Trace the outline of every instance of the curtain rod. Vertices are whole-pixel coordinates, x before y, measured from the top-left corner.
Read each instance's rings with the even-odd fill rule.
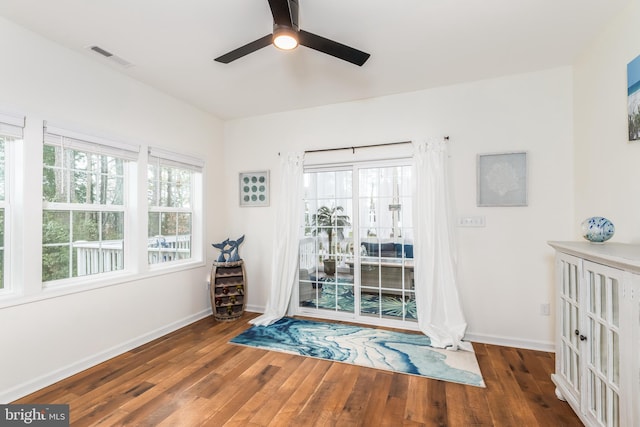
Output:
[[[342,147],[321,149],[305,150],[304,153],[306,154],[310,153],[327,152],[334,151],[351,150],[354,154],[356,149],[369,148],[387,146],[391,146],[405,144],[409,144],[413,141],[402,141],[400,142],[396,142],[376,144],[365,145],[346,147]],[[449,142],[449,136],[446,136],[443,138],[445,142]],[[280,155],[280,152],[277,153]]]

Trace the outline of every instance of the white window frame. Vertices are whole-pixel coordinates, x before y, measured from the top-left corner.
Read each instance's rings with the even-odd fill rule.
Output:
[[[190,190],[190,208],[160,206],[156,203],[149,203],[147,196],[147,219],[150,213],[189,213],[191,217],[190,255],[188,258],[167,260],[155,262],[151,262],[148,249],[146,247],[148,269],[153,270],[170,268],[177,265],[196,263],[202,263],[204,258],[203,251],[203,223],[204,217],[203,208],[204,204],[203,177],[204,161],[197,157],[164,149],[159,147],[149,146],[148,151],[148,157],[147,161],[148,167],[153,165],[157,167],[161,165],[191,171]],[[149,225],[147,221],[147,228],[145,232],[149,240],[154,236],[148,236]],[[149,190],[149,180],[147,176],[145,189]]]
[[[126,242],[134,241],[135,231],[131,228],[133,211],[131,200],[135,200],[136,179],[140,146],[97,136],[54,125],[44,122],[43,149],[45,145],[59,146],[64,149],[75,149],[96,154],[108,155],[124,159],[123,177],[124,181],[123,190],[123,205],[112,205],[65,202],[48,202],[43,200],[42,212],[51,211],[77,212],[86,211],[109,212],[123,212],[123,225],[124,229],[122,255],[123,268],[111,271],[58,279],[43,282],[44,288],[78,284],[85,284],[89,281],[99,280],[105,277],[130,273],[136,271],[135,252]]]
[[[4,193],[5,195],[4,200],[0,200],[0,208],[4,210],[4,222],[1,226],[4,228],[3,255],[3,269],[1,273],[3,276],[3,286],[0,290],[0,296],[12,295],[16,292],[12,278],[12,231],[13,227],[12,214],[13,216],[12,207],[14,174],[16,173],[16,168],[14,167],[13,154],[15,143],[22,141],[24,137],[25,117],[4,113],[0,113],[0,135],[6,137],[4,147]]]

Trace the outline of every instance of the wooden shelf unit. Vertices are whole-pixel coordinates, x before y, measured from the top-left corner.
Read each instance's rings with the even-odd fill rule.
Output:
[[[246,284],[244,262],[241,260],[236,262],[214,262],[211,270],[210,289],[211,304],[215,320],[220,321],[231,321],[240,318],[244,312],[246,297]]]

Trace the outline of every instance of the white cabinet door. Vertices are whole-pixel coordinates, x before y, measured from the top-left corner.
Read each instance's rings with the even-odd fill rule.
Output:
[[[581,326],[577,335],[580,342],[586,346],[584,350],[584,382],[581,390],[583,409],[587,416],[597,425],[612,427],[620,427],[621,365],[621,355],[626,343],[621,343],[620,321],[624,311],[623,291],[624,275],[623,271],[584,260],[583,267],[585,297],[582,306],[583,310]]]
[[[557,394],[569,403],[576,411],[580,409],[581,383],[581,368],[579,331],[581,314],[580,276],[582,271],[582,259],[561,253],[558,253],[556,257],[557,266],[556,270],[558,287],[557,328],[556,371],[554,380],[558,386]]]

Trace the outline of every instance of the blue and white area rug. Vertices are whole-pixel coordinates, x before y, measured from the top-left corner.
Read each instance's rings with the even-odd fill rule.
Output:
[[[230,342],[236,344],[341,362],[390,371],[427,377],[435,379],[481,387],[485,386],[474,352],[465,351],[449,351],[430,347],[430,339],[426,335],[395,332],[364,327],[291,318],[286,317],[269,326],[253,326],[234,338]]]

